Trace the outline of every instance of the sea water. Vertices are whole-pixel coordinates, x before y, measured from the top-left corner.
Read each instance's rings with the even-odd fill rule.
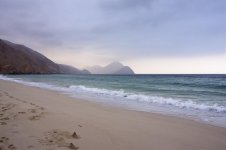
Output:
[[[0,79],[4,80],[8,80],[21,83],[30,86],[60,91],[73,97],[113,106],[140,111],[160,113],[193,119],[220,126],[226,127],[226,75],[0,75]]]

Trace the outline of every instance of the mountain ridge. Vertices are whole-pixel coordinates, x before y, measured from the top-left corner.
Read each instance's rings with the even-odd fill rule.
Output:
[[[115,61],[103,67],[98,65],[92,66],[93,67],[88,67],[82,70],[76,68],[72,66],[63,64],[58,64],[48,58],[42,54],[30,48],[20,44],[16,44],[6,40],[0,39],[0,74],[92,74],[134,74],[134,71],[128,66],[124,66],[122,63]]]
[[[93,66],[84,68],[87,69],[89,71],[93,74],[126,74],[124,75],[129,74],[135,74],[134,71],[128,66],[124,66],[122,63],[115,61],[103,67],[98,65]]]
[[[23,45],[10,42],[6,40],[0,39],[0,73],[3,74],[90,74],[88,71],[80,70],[74,67],[66,65],[60,65],[54,62],[42,54],[27,47]]]

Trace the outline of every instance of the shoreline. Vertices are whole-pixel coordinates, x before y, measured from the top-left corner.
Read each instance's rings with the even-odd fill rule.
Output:
[[[62,87],[42,82],[33,82],[21,80],[5,77],[0,75],[0,77],[4,77],[0,79],[1,80],[8,81],[24,85],[30,87],[47,90],[55,91],[78,100],[87,101],[95,104],[102,105],[105,107],[111,107],[129,110],[148,113],[153,113],[166,116],[192,120],[201,123],[212,125],[214,126],[226,128],[226,123],[223,119],[219,118],[214,119],[209,116],[214,116],[219,114],[204,114],[208,116],[206,116],[194,113],[191,112],[193,110],[189,110],[190,112],[186,112],[186,110],[181,110],[181,109],[177,107],[173,108],[174,104],[171,108],[162,108],[162,106],[158,106],[158,102],[157,104],[152,103],[155,105],[153,108],[146,108],[146,105],[141,106],[141,104],[134,105],[134,103],[133,102],[127,103],[130,101],[124,102],[116,102],[110,97],[97,97],[94,95],[92,95],[93,93],[89,91],[83,92],[85,91],[71,91],[66,87]],[[220,106],[217,111],[222,111],[221,107]],[[209,109],[217,109],[215,106],[214,107]],[[178,111],[171,111],[175,109]],[[84,88],[88,88],[86,87],[84,86]],[[121,100],[123,99],[119,99],[117,100]],[[208,113],[208,110],[207,112],[204,113]],[[196,111],[195,108],[194,111]],[[105,101],[107,100],[108,102]]]
[[[6,137],[9,141],[3,140],[3,146],[11,146],[10,141],[18,149],[72,149],[70,143],[82,149],[96,149],[100,150],[122,149],[186,149],[224,149],[226,146],[226,133],[225,128],[203,123],[188,119],[162,114],[123,109],[109,106],[105,106],[88,101],[83,101],[58,92],[24,85],[10,81],[0,80],[1,104],[7,110],[1,112],[1,127],[0,132],[2,136]],[[75,131],[79,138],[75,138],[71,137]],[[7,124],[2,125],[2,121]]]
[[[108,95],[111,92],[116,92],[118,91],[109,91],[102,93],[103,92],[101,88],[96,91],[97,93],[100,92],[101,96],[95,95],[97,94],[92,92],[93,88],[88,87],[84,86],[71,86],[67,87],[63,87],[52,84],[41,82],[34,82],[23,80],[5,77],[0,75],[0,80],[8,81],[21,84],[26,86],[33,87],[41,89],[55,91],[77,99],[83,100],[100,105],[107,107],[113,107],[130,110],[141,112],[154,113],[163,115],[188,119],[202,123],[226,128],[226,120],[221,115],[220,118],[218,113],[222,111],[226,111],[224,107],[217,105],[208,105],[204,103],[200,106],[198,103],[192,102],[195,106],[190,107],[186,108],[187,102],[179,102],[179,106],[175,105],[176,101],[171,102],[171,98],[170,100],[165,99],[166,104],[164,104],[165,106],[161,106],[162,101],[160,98],[160,103],[156,102],[157,101],[152,102],[152,106],[148,106],[145,104],[140,103],[133,99],[130,101],[126,101],[121,97],[117,94],[117,100]],[[129,93],[123,93],[126,95],[133,96],[133,94]],[[212,111],[206,110],[202,110],[204,106],[205,107]],[[167,105],[172,105],[170,109]],[[188,102],[188,105],[191,105],[190,102]],[[155,98],[158,99],[158,97]]]

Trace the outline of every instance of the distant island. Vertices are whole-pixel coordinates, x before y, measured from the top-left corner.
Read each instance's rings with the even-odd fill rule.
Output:
[[[0,74],[134,74],[133,70],[129,67],[125,66],[118,62],[114,62],[104,67],[98,66],[88,67],[85,69],[81,70],[71,66],[63,64],[58,64],[49,59],[43,55],[23,45],[13,43],[6,40],[0,39]]]
[[[96,65],[91,67],[87,67],[86,70],[87,70],[93,74],[134,74],[134,72],[129,66],[125,66],[119,62],[113,62],[109,64],[104,67]]]

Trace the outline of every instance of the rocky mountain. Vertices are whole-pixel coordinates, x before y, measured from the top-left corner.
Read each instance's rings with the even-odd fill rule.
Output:
[[[104,67],[100,66],[95,65],[97,66],[95,66],[85,68],[93,74],[134,74],[134,72],[130,67],[126,66],[125,66],[119,62],[113,62]]]
[[[133,70],[129,67],[128,66],[124,66],[124,67],[115,72],[114,74],[134,74]]]
[[[67,65],[62,64],[58,64],[59,68],[60,68],[61,72],[69,74],[90,74],[90,72],[89,71],[84,69],[85,70],[80,70],[74,67]]]
[[[15,44],[5,40],[0,39],[0,74],[89,74],[89,72],[84,70],[80,70],[76,68],[69,66],[63,65],[59,65],[49,59],[43,55],[23,45]]]

